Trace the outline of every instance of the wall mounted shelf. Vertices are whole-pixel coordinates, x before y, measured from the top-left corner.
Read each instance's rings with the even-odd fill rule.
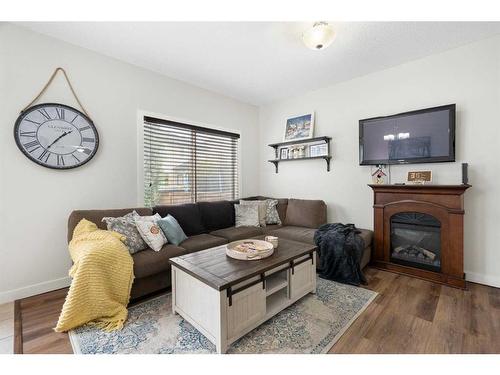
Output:
[[[280,162],[321,159],[325,160],[327,165],[327,171],[330,171],[330,162],[332,158],[330,154],[330,145],[331,137],[324,136],[318,137],[306,139],[295,141],[289,141],[269,144],[270,147],[274,148],[275,152],[275,159],[269,160],[267,162],[273,163],[275,167],[275,172],[278,173],[278,166]],[[325,143],[327,146],[327,154],[319,156],[307,156],[295,158],[280,159],[280,149],[301,144],[308,144],[315,145]]]

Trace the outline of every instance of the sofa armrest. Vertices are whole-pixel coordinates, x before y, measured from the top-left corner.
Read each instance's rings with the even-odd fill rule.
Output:
[[[96,224],[99,229],[107,229],[106,224],[102,222],[102,217],[118,217],[123,216],[135,210],[139,215],[144,216],[148,216],[152,215],[152,210],[149,208],[139,207],[134,208],[116,209],[106,209],[84,210],[76,210],[71,213],[68,219],[68,226],[67,239],[68,243],[71,241],[73,234],[74,229],[79,222],[84,218]]]

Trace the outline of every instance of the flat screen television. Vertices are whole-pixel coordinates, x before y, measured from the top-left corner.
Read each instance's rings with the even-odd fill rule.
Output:
[[[455,120],[456,104],[442,106],[407,112],[389,116],[359,120],[359,149],[360,165],[398,164],[444,162],[455,162]]]

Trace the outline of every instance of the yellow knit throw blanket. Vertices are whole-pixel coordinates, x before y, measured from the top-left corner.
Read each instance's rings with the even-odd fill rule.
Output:
[[[109,331],[122,329],[128,313],[126,308],[129,301],[131,288],[134,277],[133,272],[133,260],[123,242],[125,237],[116,232],[101,230],[93,223],[83,218],[74,229],[73,238],[69,244],[69,252],[74,263],[69,272],[69,276],[73,279],[55,330],[59,332],[67,331],[87,323]]]

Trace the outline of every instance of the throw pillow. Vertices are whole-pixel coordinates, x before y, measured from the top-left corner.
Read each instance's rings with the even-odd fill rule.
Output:
[[[138,230],[141,236],[151,249],[155,251],[159,251],[162,249],[163,245],[167,243],[167,239],[157,223],[157,220],[161,219],[161,216],[157,216],[156,220],[142,220],[140,216],[135,218],[135,223]]]
[[[235,227],[250,226],[254,226],[259,227],[260,225],[259,220],[258,205],[241,205],[235,204]]]
[[[281,225],[282,223],[281,221],[277,210],[278,200],[273,199],[269,199],[265,201],[266,203],[266,224],[276,224]]]
[[[147,243],[143,240],[135,224],[134,215],[133,211],[121,217],[105,217],[101,220],[106,223],[108,230],[117,232],[125,236],[126,238],[124,242],[128,249],[131,254],[133,254],[145,249],[148,247]]]
[[[162,218],[161,217],[160,214],[157,213],[151,216],[142,216],[140,215],[134,210],[132,213],[134,220],[139,219],[143,221],[150,221],[155,222]]]
[[[157,225],[158,224],[165,235],[169,243],[178,246],[182,242],[187,239],[187,237],[179,224],[175,218],[169,214],[167,216],[157,221]]]
[[[240,205],[246,205],[244,206],[252,205],[257,207],[258,209],[258,216],[259,224],[262,228],[266,226],[266,201],[264,200],[240,200]]]

